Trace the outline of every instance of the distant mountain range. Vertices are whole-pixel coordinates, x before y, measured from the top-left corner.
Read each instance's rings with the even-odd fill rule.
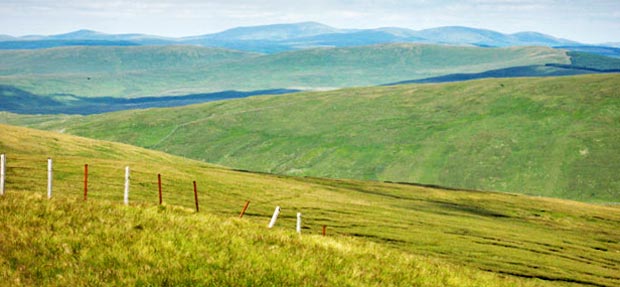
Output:
[[[0,49],[29,49],[46,48],[62,46],[103,46],[118,45],[122,46],[137,45],[173,45],[184,44],[226,48],[231,49],[264,53],[270,53],[319,47],[333,47],[356,46],[390,43],[419,43],[489,47],[523,46],[576,47],[589,46],[571,40],[563,39],[535,32],[523,32],[512,34],[505,34],[490,30],[455,26],[418,30],[394,27],[371,29],[340,29],[314,22],[302,22],[304,23],[280,24],[234,28],[218,33],[187,37],[176,38],[139,34],[109,34],[88,30],[81,30],[64,34],[46,36],[34,35],[19,37],[0,35]]]

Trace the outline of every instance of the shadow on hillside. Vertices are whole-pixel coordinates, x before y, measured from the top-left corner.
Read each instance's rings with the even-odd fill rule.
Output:
[[[127,99],[123,98],[103,97],[91,98],[83,97],[67,94],[37,95],[15,87],[6,85],[0,85],[0,111],[4,111],[23,114],[75,114],[86,115],[133,109],[141,109],[159,107],[174,107],[213,101],[240,98],[259,95],[275,95],[298,92],[300,90],[284,89],[277,89],[250,91],[225,91],[213,93],[194,94],[181,96],[144,97]]]

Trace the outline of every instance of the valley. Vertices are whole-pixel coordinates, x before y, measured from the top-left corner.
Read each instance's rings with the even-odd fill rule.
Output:
[[[620,179],[616,172],[619,163],[620,81],[618,74],[563,77],[508,79],[491,79],[441,84],[420,84],[383,87],[345,89],[327,92],[309,92],[275,96],[264,96],[173,108],[138,110],[81,117],[3,115],[4,122],[131,144],[208,162],[247,170],[290,175],[419,183],[470,189],[513,192],[594,202],[618,202]]]

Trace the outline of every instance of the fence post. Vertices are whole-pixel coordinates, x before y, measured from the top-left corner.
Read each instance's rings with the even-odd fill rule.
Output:
[[[297,218],[296,231],[297,233],[301,234],[301,219],[302,215],[299,211],[297,214]]]
[[[272,228],[275,224],[277,218],[281,210],[279,206],[276,206],[275,210],[271,219],[269,223],[268,228]]]
[[[323,225],[322,231],[322,235],[325,236],[326,234],[326,225]]]
[[[5,186],[6,168],[6,158],[5,154],[0,154],[0,195],[4,195],[5,191]]]
[[[50,158],[48,158],[48,178],[47,193],[48,199],[51,199],[52,195],[52,181],[53,175],[52,170],[52,159]]]
[[[88,200],[87,199],[88,187],[88,164],[85,164],[84,167],[84,201]]]
[[[246,202],[240,214],[239,218],[242,218],[244,215],[249,205],[250,201],[246,201]]]
[[[196,181],[193,181],[194,192],[195,204],[196,208],[196,212],[199,212],[199,207],[198,196],[197,192]]]
[[[161,178],[161,174],[158,174],[158,183],[159,199],[159,203],[161,206],[162,202],[162,195]]]
[[[130,170],[129,166],[126,166],[125,171],[125,176],[124,195],[124,204],[127,205],[128,205],[129,199],[129,194],[130,176]]]

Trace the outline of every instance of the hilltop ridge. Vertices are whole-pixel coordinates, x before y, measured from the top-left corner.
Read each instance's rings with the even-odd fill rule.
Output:
[[[363,45],[394,43],[417,43],[482,46],[488,47],[525,46],[579,46],[584,44],[573,41],[559,38],[536,32],[522,32],[511,34],[506,34],[486,29],[455,26],[439,27],[420,30],[416,30],[400,27],[385,27],[366,29],[341,29],[315,22],[302,22],[300,23],[285,23],[255,26],[235,27],[219,32],[194,36],[178,37],[177,38],[138,34],[109,34],[88,30],[80,30],[58,35],[43,36],[39,35],[16,37],[8,36],[0,39],[0,49],[37,48],[36,43],[40,43],[40,48],[48,47],[52,42],[56,45],[62,45],[62,41],[67,41],[65,45],[75,45],[73,41],[80,40],[117,41],[126,41],[138,45],[168,45],[189,44],[265,53],[274,53],[316,47],[342,47],[354,45]]]

